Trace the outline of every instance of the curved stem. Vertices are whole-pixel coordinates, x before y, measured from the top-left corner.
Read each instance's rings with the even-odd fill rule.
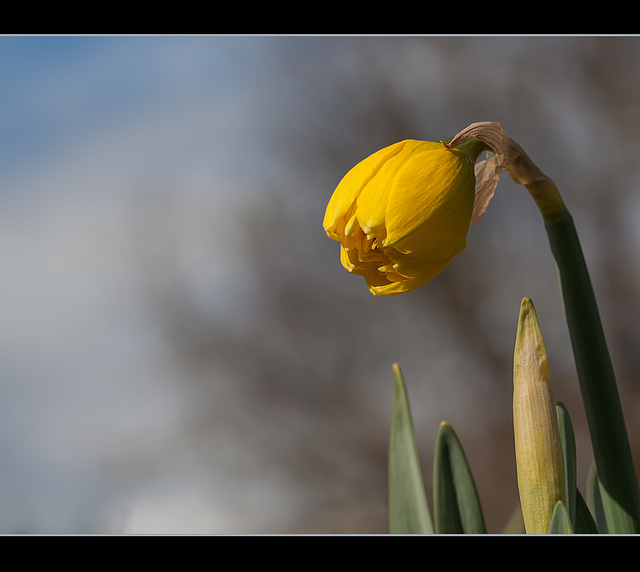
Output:
[[[518,145],[511,141],[508,171],[515,181],[526,186],[541,211],[557,269],[572,346],[598,473],[609,533],[640,533],[640,499],[635,471],[615,378],[590,278],[573,219],[561,198],[556,185],[534,165]]]

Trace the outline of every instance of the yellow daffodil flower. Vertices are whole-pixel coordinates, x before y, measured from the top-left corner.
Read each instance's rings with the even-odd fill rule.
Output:
[[[323,225],[329,237],[340,242],[341,263],[349,272],[363,276],[371,292],[376,295],[392,295],[414,290],[435,277],[456,256],[464,249],[474,207],[475,187],[474,164],[480,152],[487,147],[475,138],[453,149],[441,142],[405,140],[379,150],[353,167],[339,183],[328,204]]]
[[[546,534],[557,501],[565,502],[565,482],[564,463],[556,410],[551,390],[548,360],[534,306],[530,298],[524,298],[521,305],[514,355],[514,384],[513,407],[515,446],[518,486],[525,529],[528,534]]]

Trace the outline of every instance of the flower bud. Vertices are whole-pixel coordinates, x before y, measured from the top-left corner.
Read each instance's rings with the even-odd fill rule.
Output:
[[[554,509],[558,501],[565,502],[564,463],[555,405],[552,394],[547,356],[533,303],[529,298],[524,298],[521,305],[514,355],[514,383],[513,406],[515,446],[518,486],[525,528],[528,534],[543,534],[547,532]]]
[[[468,141],[455,148],[440,143],[412,140],[405,140],[382,149],[360,162],[347,173],[335,190],[328,205],[323,224],[329,237],[341,243],[341,262],[349,272],[363,276],[371,292],[376,295],[391,295],[414,290],[435,277],[457,255],[464,249],[474,207],[475,189],[474,162],[486,145],[477,140]]]

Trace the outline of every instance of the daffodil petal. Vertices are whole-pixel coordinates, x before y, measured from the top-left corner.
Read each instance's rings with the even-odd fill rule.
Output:
[[[402,150],[405,142],[399,142],[384,148],[374,153],[357,164],[345,175],[336,188],[330,200],[326,210],[323,225],[328,235],[335,240],[339,240],[346,224],[355,210],[356,200],[364,187],[387,161]]]
[[[366,183],[357,199],[357,215],[361,226],[366,233],[375,233],[380,240],[384,240],[387,232],[386,213],[388,207],[389,197],[399,172],[404,169],[404,165],[423,150],[434,146],[444,148],[444,146],[429,142],[410,140],[406,140],[399,143],[398,153],[392,156],[387,157],[374,176]]]
[[[389,195],[385,216],[386,234],[385,245],[392,245],[427,225],[433,228],[433,234],[439,235],[443,232],[447,235],[466,235],[473,207],[475,185],[473,167],[454,152],[448,149],[443,144],[408,158],[393,181]],[[445,249],[449,243],[449,236],[444,236],[438,241]]]
[[[371,292],[377,295],[392,295],[413,290],[423,285],[443,270],[450,261],[464,249],[473,209],[475,183],[472,160],[459,149],[451,149],[440,143],[411,140],[405,140],[380,150],[359,163],[345,175],[329,201],[323,224],[328,235],[341,243],[340,258],[343,266],[351,273],[363,276]]]

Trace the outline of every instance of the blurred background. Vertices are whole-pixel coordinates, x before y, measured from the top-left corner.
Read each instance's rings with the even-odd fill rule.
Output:
[[[490,532],[500,532],[518,504],[511,419],[512,355],[520,302],[527,295],[535,302],[547,348],[555,396],[569,406],[578,439],[579,484],[582,490],[592,458],[555,271],[540,215],[526,190],[504,174],[486,215],[470,229],[467,249],[427,286],[399,297],[373,298],[362,279],[348,274],[339,263],[337,246],[322,229],[323,211],[336,184],[353,165],[377,149],[406,138],[440,141],[475,121],[496,120],[557,183],[575,219],[595,287],[621,393],[635,458],[640,460],[639,303],[640,282],[640,37],[0,37],[0,258],[0,533],[256,534],[387,533],[387,448],[392,399],[391,363],[398,362],[405,373],[426,487],[430,488],[433,444],[439,422],[450,421],[467,451]]]

